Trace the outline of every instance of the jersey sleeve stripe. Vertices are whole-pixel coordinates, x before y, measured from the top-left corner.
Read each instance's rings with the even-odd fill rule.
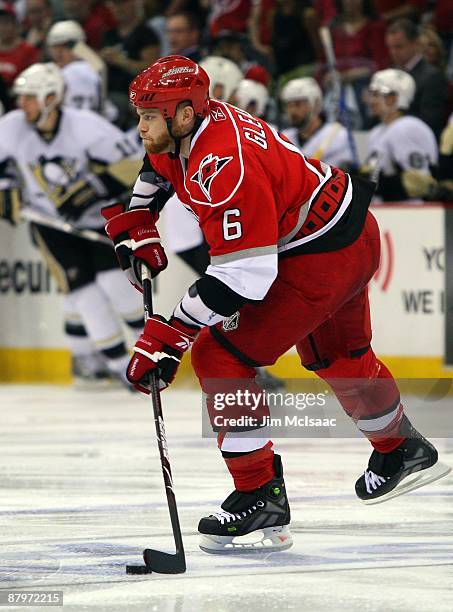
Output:
[[[270,246],[258,247],[246,249],[227,254],[226,255],[212,256],[210,260],[212,265],[218,265],[244,259],[265,255],[270,255],[277,254],[277,245],[272,245]]]
[[[297,234],[307,218],[310,207],[310,202],[305,202],[307,203],[302,204],[300,208],[299,217],[297,222],[294,228],[285,236],[281,237],[278,241],[278,245],[279,247],[291,241],[293,237]]]

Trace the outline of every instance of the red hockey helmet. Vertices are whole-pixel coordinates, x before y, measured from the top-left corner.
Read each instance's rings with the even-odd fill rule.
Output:
[[[141,108],[159,108],[165,120],[172,119],[175,115],[177,105],[184,101],[190,101],[197,116],[202,118],[208,114],[209,85],[210,81],[206,72],[195,62],[183,56],[173,55],[161,58],[140,73],[131,83],[129,89],[129,100],[135,106]]]

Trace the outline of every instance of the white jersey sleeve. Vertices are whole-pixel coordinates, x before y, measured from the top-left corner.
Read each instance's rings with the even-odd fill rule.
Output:
[[[382,124],[374,128],[369,134],[368,155],[368,164],[374,168],[376,166],[384,176],[393,176],[405,170],[413,169],[426,174],[430,174],[430,167],[436,165],[438,161],[438,151],[436,139],[430,127],[418,118],[410,116],[404,116],[387,125]]]

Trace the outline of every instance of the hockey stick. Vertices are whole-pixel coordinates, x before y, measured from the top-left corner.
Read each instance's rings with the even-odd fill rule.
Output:
[[[328,110],[328,115],[329,121],[334,121],[340,119],[345,128],[347,133],[348,143],[352,159],[352,163],[355,168],[359,168],[360,164],[358,156],[356,143],[352,131],[345,103],[343,90],[340,77],[336,65],[336,60],[331,33],[329,28],[324,26],[319,29],[319,34],[326,58],[329,72],[331,76],[332,102],[331,106]]]
[[[40,213],[29,208],[21,209],[21,218],[25,220],[70,234],[80,238],[108,245],[113,248],[111,240],[108,237],[101,234],[96,231],[88,229],[80,229],[76,228],[68,222],[47,216]]]
[[[172,527],[176,550],[175,554],[167,553],[152,549],[144,549],[143,554],[145,566],[126,566],[126,572],[132,574],[149,573],[153,572],[168,574],[184,573],[186,569],[185,556],[174,490],[163,416],[157,374],[153,371],[150,376],[150,394],[152,402],[158,447],[168,506]],[[152,295],[152,282],[150,272],[146,266],[142,266],[141,272],[142,276],[144,312],[145,323],[153,315]]]

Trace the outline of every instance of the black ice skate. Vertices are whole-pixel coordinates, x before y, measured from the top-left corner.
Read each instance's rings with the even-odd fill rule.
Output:
[[[281,459],[279,455],[274,455],[274,466],[276,474],[274,478],[254,491],[246,493],[234,490],[221,505],[222,510],[200,520],[198,528],[201,535],[199,546],[204,552],[218,554],[282,551],[292,547],[292,537],[288,526],[290,522],[290,510],[286,494]]]
[[[400,446],[390,453],[384,454],[374,450],[369,461],[368,468],[357,481],[355,487],[357,496],[366,504],[375,504],[383,502],[428,484],[446,475],[451,471],[450,467],[438,462],[438,453],[434,446],[429,442],[412,426],[407,417],[403,416],[400,431],[407,438]]]

